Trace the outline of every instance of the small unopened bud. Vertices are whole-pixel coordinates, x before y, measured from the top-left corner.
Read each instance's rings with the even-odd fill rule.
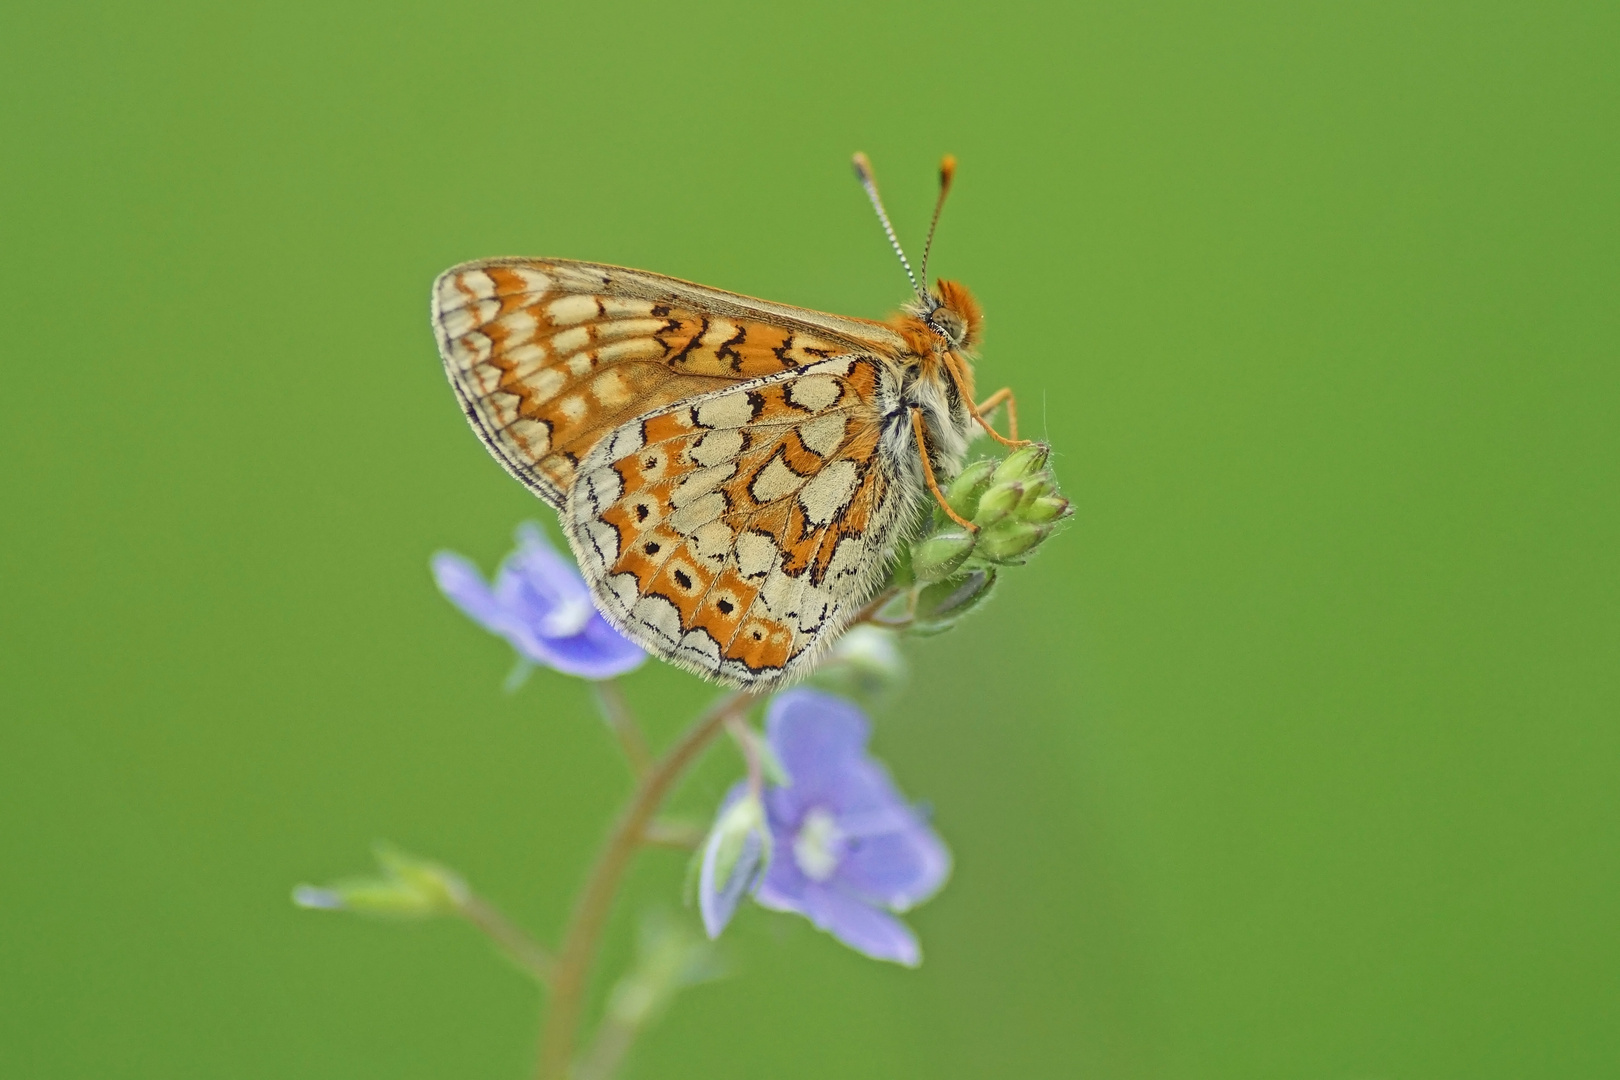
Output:
[[[338,891],[330,888],[324,888],[306,884],[302,884],[294,888],[292,898],[296,906],[313,910],[343,910],[345,906],[344,896]]]
[[[966,519],[972,520],[977,512],[979,500],[986,489],[998,464],[995,459],[982,459],[967,466],[952,480],[946,491],[946,501],[957,514]]]
[[[1000,563],[1019,563],[1050,531],[1050,527],[1009,518],[982,534],[977,549],[979,555],[988,560]]]
[[[907,673],[905,660],[896,643],[894,631],[869,624],[852,627],[835,643],[827,657],[811,677],[814,682],[839,696],[869,701],[880,701],[904,685]],[[780,786],[787,786],[787,780],[772,780]],[[761,746],[769,747],[763,740]]]
[[[744,792],[721,810],[703,847],[699,880],[699,905],[705,929],[711,939],[717,937],[731,918],[742,896],[754,888],[769,862],[771,854],[771,839],[762,802],[751,793]]]
[[[379,845],[375,854],[383,872],[381,877],[348,879],[325,887],[301,885],[294,890],[293,899],[298,906],[312,909],[339,910],[378,917],[411,920],[457,914],[468,897],[467,885],[460,877],[445,867],[415,857],[386,845]]]
[[[998,484],[1009,481],[1014,481],[1030,477],[1043,469],[1050,455],[1050,446],[1037,443],[1014,451],[998,465],[993,474],[993,482]]]
[[[1017,482],[995,484],[981,497],[974,522],[981,530],[996,524],[1016,508],[1024,494],[1023,487]]]
[[[1019,515],[1022,520],[1036,524],[1047,524],[1067,516],[1072,512],[1071,505],[1067,499],[1054,495],[1046,495],[1035,500],[1026,508],[1020,508]]]
[[[917,597],[915,631],[925,634],[941,632],[981,603],[990,595],[996,579],[995,571],[987,569],[978,569],[938,582],[921,590]]]
[[[972,553],[975,543],[975,536],[958,527],[932,535],[914,546],[912,553],[912,569],[917,580],[927,582],[938,581],[951,575]]]
[[[1054,486],[1050,473],[1043,473],[1021,482],[1023,494],[1018,505],[1017,511],[1021,517],[1024,511],[1036,500],[1051,493]]]

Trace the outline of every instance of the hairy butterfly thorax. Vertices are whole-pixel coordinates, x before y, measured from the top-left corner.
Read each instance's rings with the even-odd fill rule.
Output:
[[[918,514],[933,502],[970,532],[941,494],[940,479],[954,474],[979,427],[1004,444],[1017,441],[1012,394],[1005,389],[976,405],[971,358],[983,322],[978,304],[964,286],[945,279],[921,288],[896,238],[863,155],[856,155],[855,169],[913,286],[916,300],[887,323],[851,318],[765,301],[637,270],[564,259],[490,258],[452,267],[433,284],[432,319],[447,373],[471,425],[504,467],[556,509],[599,610],[623,633],[647,650],[723,683],[759,686],[795,679],[883,586],[894,549]],[[1014,439],[1003,439],[983,418],[984,411],[1005,404]],[[946,157],[928,247],[955,167]]]
[[[902,397],[904,408],[921,408],[928,448],[945,474],[954,473],[978,428],[970,405],[975,391],[970,351],[979,339],[982,322],[981,308],[965,286],[953,281],[939,280],[927,298],[908,305],[889,321],[905,340],[908,353],[902,378]],[[900,419],[909,426],[909,415]],[[952,378],[953,365],[959,377]]]

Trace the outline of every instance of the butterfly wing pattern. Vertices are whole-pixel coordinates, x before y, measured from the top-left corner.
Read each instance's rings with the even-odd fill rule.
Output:
[[[848,356],[763,378],[652,413],[613,432],[582,463],[565,515],[573,545],[589,578],[607,586],[597,593],[607,614],[640,642],[683,666],[737,685],[790,678],[811,663],[819,646],[852,617],[876,589],[906,505],[881,446],[883,401],[898,401],[898,389],[872,357]]]
[[[433,322],[450,380],[475,431],[509,471],[560,512],[574,553],[603,613],[632,640],[673,662],[730,685],[756,685],[788,680],[807,670],[817,652],[868,601],[884,576],[890,551],[915,502],[914,459],[892,444],[909,433],[884,420],[902,411],[895,359],[906,345],[890,326],[757,300],[641,271],[562,260],[498,259],[460,265],[440,276],[433,289]]]
[[[902,347],[899,337],[885,324],[841,318],[770,303],[650,273],[592,263],[514,258],[482,260],[451,268],[438,278],[432,291],[432,320],[447,371],[467,416],[493,454],[519,479],[559,510],[579,460],[605,432],[649,410],[745,380],[797,368],[844,352]]]

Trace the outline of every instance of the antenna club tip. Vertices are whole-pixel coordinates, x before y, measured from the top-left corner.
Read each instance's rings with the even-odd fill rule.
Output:
[[[942,185],[948,186],[954,177],[957,161],[954,155],[947,153],[942,158],[940,165],[940,177]]]
[[[852,158],[853,169],[857,177],[863,181],[870,179],[871,173],[870,163],[866,155],[862,152],[856,152]]]

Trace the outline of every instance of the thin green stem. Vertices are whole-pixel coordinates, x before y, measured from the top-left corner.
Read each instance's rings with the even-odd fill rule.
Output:
[[[602,716],[617,740],[634,777],[640,780],[652,765],[652,758],[646,742],[617,680],[608,679],[592,682],[591,686]]]
[[[867,604],[849,623],[849,628],[868,622],[882,626],[889,625],[885,621],[878,618],[879,613],[901,590],[896,587],[892,586],[882,591]]]
[[[603,1024],[592,1045],[583,1056],[575,1072],[574,1080],[607,1080],[616,1072],[639,1032],[637,1028],[614,1017],[609,1017]]]
[[[726,722],[727,730],[736,744],[745,761],[748,788],[751,798],[757,801],[763,796],[763,768],[756,734],[742,717],[734,714]]]
[[[892,586],[883,591],[865,606],[850,622],[849,629],[861,624],[870,624],[881,628],[899,631],[907,630],[915,621],[914,614],[917,597],[916,589],[903,590]],[[883,618],[880,613],[903,591],[909,591],[908,613],[905,617],[897,620]]]
[[[703,825],[689,821],[658,819],[647,822],[641,840],[647,846],[691,851],[700,846],[707,835],[707,830]]]
[[[507,958],[543,985],[549,984],[555,964],[549,953],[524,930],[492,904],[475,894],[468,893],[457,905],[458,913],[474,926],[487,935]]]
[[[723,729],[729,718],[746,710],[756,698],[754,691],[733,691],[700,717],[639,781],[628,805],[621,813],[586,880],[564,937],[551,975],[551,996],[541,1034],[537,1070],[537,1080],[568,1080],[583,1009],[583,1000],[596,951],[622,877],[646,835],[647,827],[678,780]]]

